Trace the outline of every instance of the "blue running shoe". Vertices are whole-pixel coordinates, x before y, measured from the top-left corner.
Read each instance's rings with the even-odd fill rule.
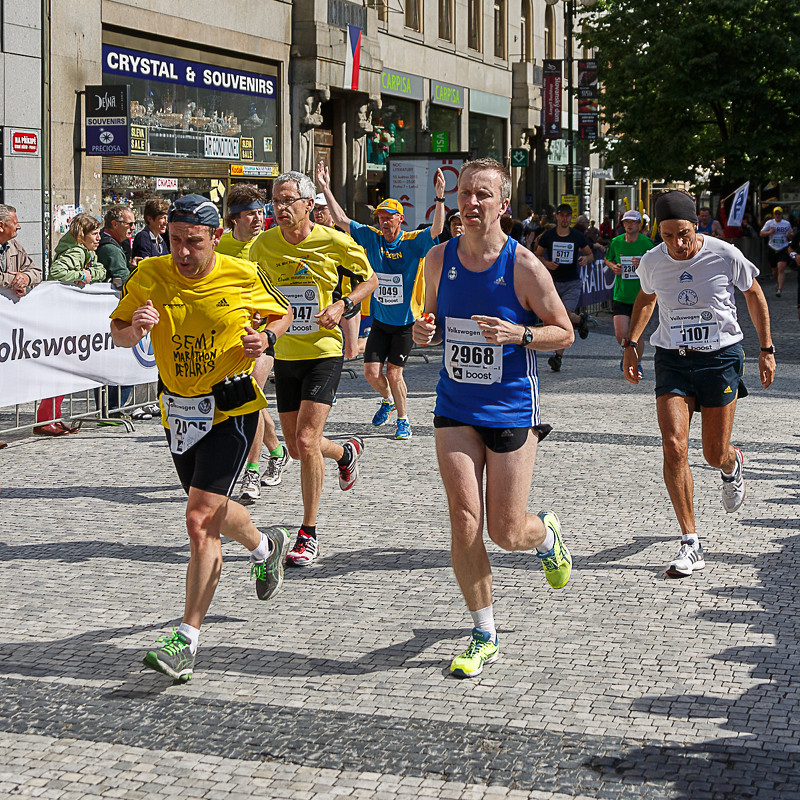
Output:
[[[396,423],[396,431],[394,439],[399,440],[406,440],[412,438],[412,432],[410,424],[407,418],[399,418]]]
[[[372,420],[372,426],[379,427],[385,424],[389,419],[391,415],[395,410],[395,406],[394,401],[382,400],[377,411]]]

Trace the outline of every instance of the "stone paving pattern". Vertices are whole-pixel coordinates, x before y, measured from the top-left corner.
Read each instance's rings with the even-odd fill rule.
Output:
[[[180,686],[140,666],[145,649],[180,620],[188,548],[183,521],[184,500],[157,422],[140,423],[133,434],[89,427],[76,436],[53,440],[17,436],[2,453],[0,563],[0,797],[85,798],[447,798],[466,800],[489,798],[800,798],[799,652],[796,601],[800,584],[798,391],[800,387],[800,341],[793,272],[782,300],[766,282],[778,352],[779,380],[764,392],[749,369],[750,397],[739,403],[733,440],[744,449],[748,497],[740,513],[724,514],[717,472],[703,465],[697,426],[691,440],[697,514],[708,567],[688,580],[666,580],[662,570],[677,548],[680,535],[661,479],[661,452],[652,391],[652,348],[645,356],[645,381],[637,388],[623,382],[609,315],[565,355],[563,371],[555,375],[540,358],[543,417],[555,430],[540,448],[529,508],[557,510],[574,560],[573,577],[564,591],[549,590],[535,555],[504,553],[490,543],[502,658],[475,680],[459,681],[447,675],[450,658],[465,647],[471,623],[449,566],[449,525],[436,465],[431,415],[438,364],[413,357],[408,372],[413,439],[402,443],[369,424],[376,402],[363,378],[344,378],[327,430],[336,439],[358,432],[367,441],[362,478],[351,493],[339,491],[333,468],[327,474],[319,525],[322,558],[310,568],[290,570],[280,595],[259,605],[242,548],[226,541],[224,573],[201,638],[194,680]],[[257,524],[300,525],[301,508],[297,466],[252,509]],[[743,302],[739,303],[750,367],[755,367],[758,345]]]

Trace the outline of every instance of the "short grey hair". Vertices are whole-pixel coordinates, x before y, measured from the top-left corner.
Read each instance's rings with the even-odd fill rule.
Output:
[[[297,171],[288,171],[279,175],[275,180],[273,184],[273,192],[279,186],[291,182],[295,183],[301,198],[306,199],[313,199],[316,195],[316,187],[312,180],[306,175]]]
[[[4,224],[10,221],[11,215],[16,213],[16,208],[10,205],[0,204],[0,224]]]

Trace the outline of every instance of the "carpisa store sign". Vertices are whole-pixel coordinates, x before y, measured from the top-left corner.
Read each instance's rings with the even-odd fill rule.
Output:
[[[383,94],[404,97],[413,100],[422,100],[424,95],[424,85],[422,77],[386,69],[381,73],[381,90]]]

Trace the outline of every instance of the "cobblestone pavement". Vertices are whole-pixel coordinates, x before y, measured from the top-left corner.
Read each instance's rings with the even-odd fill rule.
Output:
[[[449,567],[447,514],[436,468],[431,413],[438,364],[414,357],[408,371],[414,439],[399,443],[368,424],[376,405],[363,377],[344,379],[328,430],[335,438],[358,432],[367,441],[363,473],[353,492],[341,493],[329,470],[319,523],[322,559],[308,569],[290,571],[280,595],[259,605],[242,550],[228,541],[222,580],[203,632],[193,681],[177,686],[141,666],[142,653],[180,618],[187,546],[183,522],[184,501],[157,423],[141,423],[131,435],[96,427],[56,441],[17,437],[2,454],[0,563],[0,797],[85,798],[395,798],[787,798],[800,796],[800,667],[796,605],[800,582],[798,393],[800,362],[794,274],[781,301],[768,283],[780,377],[767,392],[750,376],[751,396],[739,404],[733,439],[744,449],[748,496],[741,512],[726,516],[720,504],[718,474],[704,465],[695,428],[690,455],[708,568],[685,581],[668,581],[662,570],[677,548],[679,533],[662,481],[660,446],[652,393],[652,349],[645,356],[645,381],[638,389],[622,381],[608,315],[566,354],[562,373],[541,369],[543,416],[555,429],[541,447],[529,507],[557,509],[575,562],[572,580],[560,593],[548,589],[536,557],[491,549],[502,658],[475,681],[449,678],[448,662],[466,644],[470,622]],[[298,527],[301,507],[296,466],[252,511],[257,522]],[[757,342],[742,302],[747,351],[755,364]]]

